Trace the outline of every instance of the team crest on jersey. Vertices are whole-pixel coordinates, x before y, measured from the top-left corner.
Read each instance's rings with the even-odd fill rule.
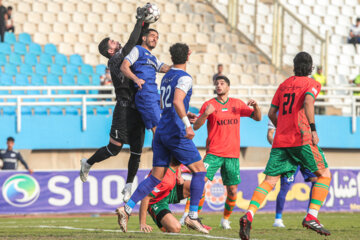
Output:
[[[16,157],[16,154],[15,153],[11,153],[11,157]]]
[[[313,86],[312,90],[315,94],[315,96],[318,92]]]
[[[227,112],[229,110],[226,108],[222,108],[222,112]]]
[[[206,191],[205,198],[208,205],[211,209],[216,210],[223,210],[225,201],[226,201],[226,189],[224,185],[220,176],[215,176],[212,182],[208,181],[205,186]]]
[[[159,189],[155,187],[153,190],[156,194],[157,193],[161,191]]]

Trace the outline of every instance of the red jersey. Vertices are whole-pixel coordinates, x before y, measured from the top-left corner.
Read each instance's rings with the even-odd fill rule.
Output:
[[[214,105],[215,111],[208,116],[207,127],[208,133],[208,137],[206,143],[206,150],[207,154],[212,154],[216,156],[228,158],[240,158],[240,117],[250,117],[253,115],[254,109],[246,105],[243,101],[234,98],[230,98],[224,103],[219,102],[216,98],[214,98],[204,103],[200,110],[200,116],[205,112],[206,107],[210,104]]]
[[[276,148],[293,147],[312,144],[312,139],[310,126],[305,114],[304,107],[303,108],[305,95],[309,94],[316,99],[321,89],[321,84],[313,79],[307,77],[293,76],[284,81],[277,90],[272,101],[272,107],[278,108],[278,117],[275,136],[272,147]]]
[[[175,186],[176,184],[177,174],[179,170],[175,171],[170,167],[169,167],[163,179],[160,184],[157,185],[150,194],[150,196],[154,197],[150,200],[149,204],[151,205],[156,203],[168,196],[171,191]],[[150,171],[149,176],[151,173]]]

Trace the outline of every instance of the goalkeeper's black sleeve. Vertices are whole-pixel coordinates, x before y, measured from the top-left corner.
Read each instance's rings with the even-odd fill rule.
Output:
[[[122,50],[122,53],[123,57],[127,56],[130,52],[136,45],[140,38],[141,40],[141,35],[143,27],[142,28],[143,23],[143,19],[138,19],[132,32],[129,38],[129,39],[125,45]]]

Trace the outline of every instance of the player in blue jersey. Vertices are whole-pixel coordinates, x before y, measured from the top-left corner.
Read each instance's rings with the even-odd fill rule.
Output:
[[[190,194],[191,198],[189,216],[185,219],[185,223],[188,227],[203,233],[208,233],[208,229],[205,229],[198,217],[198,206],[204,190],[206,170],[201,157],[195,145],[191,140],[195,135],[188,117],[193,117],[187,114],[189,103],[192,93],[192,78],[186,71],[186,64],[189,58],[190,52],[189,48],[186,44],[176,43],[170,47],[171,58],[174,65],[163,78],[161,84],[161,104],[163,109],[160,121],[155,133],[153,145],[153,165],[152,174],[140,184],[128,202],[123,207],[119,207],[116,211],[118,215],[118,222],[123,233],[127,231],[127,222],[132,210],[138,202],[147,196],[162,180],[169,166],[170,160],[172,156],[185,165],[192,171],[192,178],[190,186]]]
[[[289,176],[291,177],[283,176],[281,178],[281,184],[280,191],[278,194],[276,202],[276,211],[275,220],[273,226],[274,227],[285,227],[284,222],[283,224],[282,214],[286,200],[286,196],[290,188],[293,184],[295,180],[295,177],[300,170],[302,174],[305,181],[306,182],[311,182],[312,185],[310,191],[310,198],[308,199],[311,199],[312,187],[313,189],[314,184],[317,180],[317,176],[308,169],[299,166],[294,174],[295,175]],[[268,126],[268,131],[267,138],[268,142],[272,145],[274,138],[274,133],[276,129],[273,123],[269,119]],[[310,205],[310,200],[309,203]]]
[[[135,86],[138,90],[135,96],[135,104],[137,109],[140,113],[147,129],[151,129],[154,134],[157,125],[158,125],[160,118],[160,98],[156,82],[156,72],[160,72],[165,73],[169,71],[170,67],[167,65],[159,61],[151,52],[156,46],[158,41],[159,35],[155,29],[149,29],[142,35],[142,44],[135,46],[129,54],[125,58],[121,66],[121,70],[124,74],[127,77],[135,82]]]

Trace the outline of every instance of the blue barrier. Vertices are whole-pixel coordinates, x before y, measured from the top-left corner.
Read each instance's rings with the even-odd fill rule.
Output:
[[[108,143],[109,139],[109,133],[111,125],[112,115],[87,115],[87,130],[82,132],[82,125],[81,116],[67,115],[40,116],[34,115],[23,115],[21,132],[16,133],[16,116],[4,115],[0,117],[0,149],[5,147],[6,137],[13,136],[16,140],[16,149],[91,149],[100,147]],[[320,140],[320,146],[324,148],[360,148],[360,132],[359,128],[355,133],[351,133],[351,117],[331,116],[316,116],[316,122]],[[248,118],[241,118],[241,147],[270,147],[266,139],[268,117],[264,116],[262,121],[256,122]],[[197,131],[194,140],[197,147],[205,147],[207,132],[206,125]],[[144,147],[151,147],[152,133],[146,130],[146,134]],[[357,121],[357,126],[360,126],[360,119],[358,116]],[[125,148],[129,147],[125,145]]]

